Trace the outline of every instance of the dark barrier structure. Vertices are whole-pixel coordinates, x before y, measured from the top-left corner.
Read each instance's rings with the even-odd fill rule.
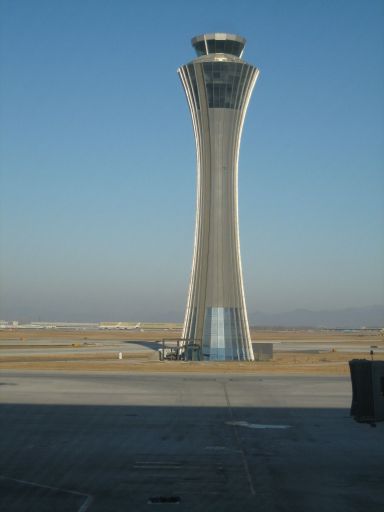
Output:
[[[352,397],[351,414],[356,421],[372,423],[379,421],[384,421],[384,361],[371,361],[363,359],[354,359],[349,362],[352,385]]]
[[[255,361],[268,361],[273,359],[273,343],[268,343],[252,342],[252,345],[254,356]]]
[[[199,361],[202,359],[201,354],[201,348],[199,344],[194,343],[192,344],[188,344],[186,347],[186,355],[185,359],[189,361]]]

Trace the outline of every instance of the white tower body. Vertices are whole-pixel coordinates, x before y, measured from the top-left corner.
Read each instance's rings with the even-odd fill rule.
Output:
[[[252,91],[259,73],[258,69],[240,59],[246,41],[241,37],[229,34],[216,33],[203,35],[191,39],[199,57],[177,70],[183,84],[191,112],[196,144],[197,160],[197,200],[195,237],[192,270],[183,333],[183,338],[200,345],[204,360],[254,360],[250,337],[243,285],[239,239],[238,214],[238,164],[240,141],[245,115]]]

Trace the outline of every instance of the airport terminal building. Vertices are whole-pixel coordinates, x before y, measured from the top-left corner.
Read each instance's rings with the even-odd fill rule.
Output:
[[[225,33],[214,33],[194,37],[192,42],[198,57],[188,64],[181,66],[178,70],[187,98],[192,118],[197,152],[197,197],[194,251],[190,284],[182,338],[201,345],[203,360],[254,360],[244,296],[239,240],[238,217],[238,163],[241,134],[248,104],[259,73],[258,69],[242,60],[245,39],[239,36]]]

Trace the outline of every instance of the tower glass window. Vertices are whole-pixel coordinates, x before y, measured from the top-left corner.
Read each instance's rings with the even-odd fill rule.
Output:
[[[241,57],[245,44],[245,40],[239,36],[228,34],[208,34],[206,35],[198,36],[192,40],[192,44],[194,47],[198,57],[211,54],[228,54],[237,57]]]

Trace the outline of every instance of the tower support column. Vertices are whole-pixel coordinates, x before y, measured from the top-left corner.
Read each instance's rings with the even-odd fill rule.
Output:
[[[183,338],[200,344],[204,360],[254,360],[249,330],[244,294],[241,264],[238,221],[238,163],[241,134],[248,103],[259,72],[257,68],[244,62],[241,57],[245,42],[243,38],[228,34],[207,34],[193,39],[192,43],[198,53],[198,58],[179,68],[178,72],[184,87],[191,113],[195,137],[197,157],[197,192],[195,238],[192,270],[183,333]]]

